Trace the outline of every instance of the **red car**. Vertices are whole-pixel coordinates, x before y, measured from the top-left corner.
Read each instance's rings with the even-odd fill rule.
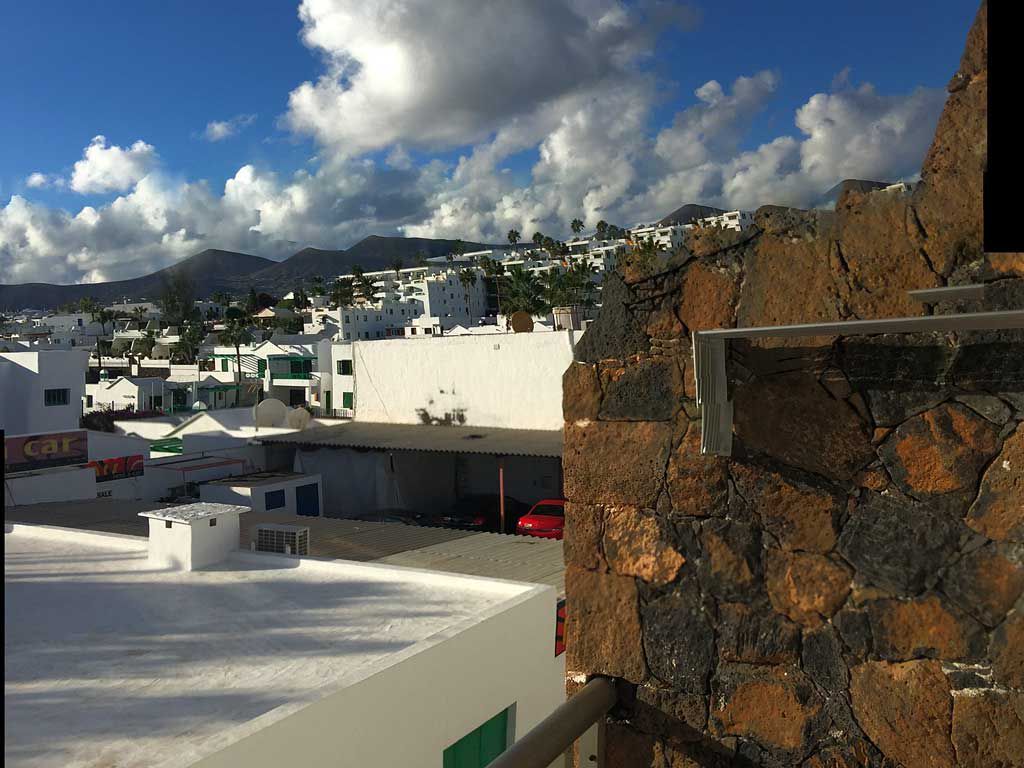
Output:
[[[527,514],[519,519],[516,529],[517,534],[553,539],[563,539],[565,499],[545,499],[534,504]]]

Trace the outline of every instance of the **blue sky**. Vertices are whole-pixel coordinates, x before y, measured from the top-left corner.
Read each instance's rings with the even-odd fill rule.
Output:
[[[524,0],[507,22],[496,14],[459,9],[460,2],[408,0],[416,18],[390,27],[375,16],[405,3],[310,0],[304,20],[293,3],[182,2],[49,2],[8,4],[0,34],[0,89],[7,101],[0,131],[0,283],[35,276],[32,256],[69,280],[107,279],[168,263],[205,244],[283,257],[298,243],[344,248],[368,233],[479,237],[501,235],[509,226],[542,228],[559,237],[569,210],[617,221],[662,214],[670,201],[749,206],[765,202],[802,203],[829,173],[808,178],[811,154],[824,151],[831,175],[858,172],[906,176],[919,163],[978,4],[961,0],[855,4],[722,2],[681,5],[685,27],[656,24],[654,1],[620,7],[612,0]],[[95,135],[105,137],[103,148],[149,145],[136,170],[119,181],[72,184],[74,168]],[[228,203],[224,184],[249,165],[253,171],[235,186],[248,212],[231,227],[205,224],[189,210]],[[112,202],[131,195],[146,173],[151,179],[130,202],[167,225],[103,236],[95,233],[131,224],[109,212]],[[900,126],[858,161],[855,137],[824,135],[837,119],[866,133],[878,126]],[[819,93],[827,100],[806,119],[825,127],[817,145],[800,146],[808,136],[794,125],[795,114]],[[254,115],[233,135],[213,143],[203,134],[209,122]],[[768,72],[749,99],[728,103],[735,79]],[[317,78],[348,84],[382,66],[384,75],[343,95]],[[706,145],[687,166],[657,147]],[[473,73],[507,88],[507,104],[495,105]],[[60,219],[60,210],[73,217],[86,205],[95,209],[100,227]],[[702,103],[693,92],[714,79],[725,97]],[[760,187],[753,191],[737,181],[753,162]],[[393,80],[387,63],[394,51],[409,53]],[[47,249],[30,244],[32,228],[47,227]],[[586,25],[604,12],[614,28]],[[197,185],[206,181],[209,200],[198,199]],[[44,174],[46,182],[26,184],[32,173]],[[478,159],[457,172],[460,156]],[[435,29],[430,18],[451,12]],[[678,114],[686,124],[670,135]],[[294,99],[306,81],[305,101]],[[799,179],[793,163],[807,166]],[[771,150],[789,157],[766,159]]]

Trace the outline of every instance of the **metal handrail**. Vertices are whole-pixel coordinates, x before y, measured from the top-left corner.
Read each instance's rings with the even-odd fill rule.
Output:
[[[598,677],[591,680],[579,691],[489,764],[489,768],[546,768],[569,749],[572,744],[614,706],[619,698],[615,683],[611,678]]]

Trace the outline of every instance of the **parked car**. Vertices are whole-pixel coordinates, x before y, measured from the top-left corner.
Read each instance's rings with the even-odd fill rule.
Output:
[[[500,514],[499,499],[498,495],[480,494],[466,495],[457,501],[452,508],[440,514],[432,516],[426,524],[458,529],[497,532],[500,527]],[[516,529],[516,522],[529,509],[528,505],[510,496],[505,496],[505,533],[513,533]]]
[[[564,528],[564,499],[545,499],[538,502],[523,516],[518,521],[516,530],[517,534],[554,539],[562,539]]]

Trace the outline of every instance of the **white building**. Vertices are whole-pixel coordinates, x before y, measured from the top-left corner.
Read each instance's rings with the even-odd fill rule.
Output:
[[[674,251],[683,246],[687,227],[683,225],[661,225],[657,223],[650,224],[638,224],[629,230],[630,239],[634,245],[651,239],[661,250]]]
[[[397,567],[237,550],[238,508],[201,505],[150,511],[150,539],[13,523],[5,535],[6,660],[9,673],[6,680],[5,764],[11,766],[116,764],[122,768],[196,768],[345,765],[389,768],[450,765],[456,752],[482,766],[564,702],[564,662],[554,656],[556,592],[550,587]],[[45,570],[45,590],[37,578]]]
[[[83,410],[83,400],[85,393],[85,373],[89,352],[76,350],[61,350],[0,352],[0,427],[9,435],[78,429]]]
[[[573,348],[580,332],[562,331],[495,335],[467,335],[407,341],[385,341],[369,344],[358,342],[352,345],[353,397],[354,418],[359,421],[405,424],[439,423],[525,429],[560,429],[562,425],[562,375],[573,360]]]
[[[157,377],[137,377],[119,376],[104,380],[101,375],[101,380],[95,384],[91,383],[86,385],[84,411],[89,412],[96,410],[133,410],[140,411],[163,410],[186,410],[191,407],[191,389],[189,385],[171,381]]]
[[[323,416],[349,418],[354,417],[354,383],[353,342],[339,342],[323,341],[318,346],[318,368],[321,374],[319,383],[318,402]]]
[[[702,227],[718,227],[738,231],[742,231],[752,226],[754,222],[753,213],[748,211],[735,210],[723,213],[719,215],[697,219],[696,225]]]

